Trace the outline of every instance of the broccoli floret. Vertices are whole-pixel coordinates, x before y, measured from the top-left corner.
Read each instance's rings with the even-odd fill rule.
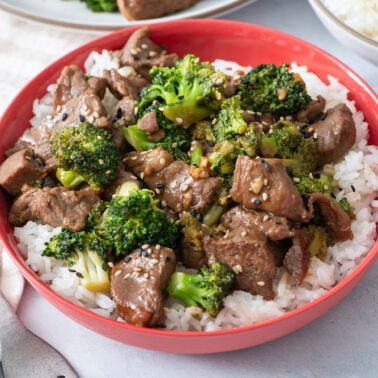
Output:
[[[240,94],[243,108],[262,113],[278,115],[284,115],[295,114],[300,110],[305,108],[312,99],[307,93],[305,84],[298,74],[289,72],[288,65],[284,64],[280,66],[276,66],[272,64],[261,64],[247,73],[242,80],[239,93]]]
[[[111,245],[105,240],[99,238],[95,233],[83,231],[75,232],[67,228],[62,228],[61,232],[55,235],[46,245],[42,255],[53,257],[59,260],[64,260],[71,271],[77,275],[83,286],[89,290],[97,292],[97,291],[108,292],[110,287],[109,275],[106,264],[107,260],[107,255]]]
[[[81,0],[81,1],[86,3],[87,7],[94,12],[113,12],[118,10],[117,1],[118,0]]]
[[[134,249],[144,244],[159,244],[163,246],[174,248],[177,242],[179,231],[174,221],[170,219],[164,211],[158,207],[159,200],[154,198],[152,190],[145,189],[140,189],[136,183],[127,181],[118,190],[112,200],[106,203],[106,209],[99,219],[95,213],[95,216],[89,219],[97,220],[92,223],[94,232],[103,238],[109,240],[113,246],[113,250],[117,259],[126,255]]]
[[[223,90],[227,83],[227,78],[225,74],[216,70],[209,62],[200,62],[199,58],[191,54],[189,54],[177,61],[174,67],[153,67],[150,71],[152,82],[151,86],[144,88],[140,95],[141,98],[138,104],[138,109],[139,113],[143,113],[150,105],[157,102],[165,117],[176,124],[186,128],[218,111],[223,100]]]
[[[301,194],[308,193],[325,193],[331,195],[333,190],[332,177],[326,174],[322,173],[313,173],[307,174],[297,175],[293,178],[293,182],[296,187]]]
[[[74,188],[84,182],[88,183],[94,190],[100,190],[116,178],[119,158],[119,153],[116,145],[110,133],[89,123],[85,123],[74,126],[65,128],[53,135],[50,142],[52,150],[57,160],[58,168],[56,172],[57,177],[63,185],[70,188]]]
[[[223,305],[223,300],[233,289],[235,278],[235,274],[231,267],[219,261],[212,264],[210,268],[206,266],[202,267],[196,274],[192,274],[181,272],[175,272],[171,277],[167,289],[169,294],[173,297],[180,300],[187,306],[193,306],[200,307],[206,311],[210,316],[217,316]]]
[[[158,147],[162,147],[172,154],[175,160],[182,160],[188,163],[189,159],[188,151],[190,147],[190,139],[187,130],[181,128],[177,128],[165,131],[165,135],[163,139],[158,141],[149,141],[147,133],[139,129],[138,125],[131,125],[123,128],[123,135],[130,145],[133,146],[136,151],[143,151],[157,148]]]
[[[271,126],[268,132],[264,133],[261,137],[260,146],[261,155],[265,157],[274,157],[281,158],[283,163],[291,170],[294,175],[309,172],[314,170],[316,166],[316,156],[317,150],[316,143],[312,136],[304,135],[295,123],[287,121],[278,121]]]
[[[237,158],[237,150],[234,142],[225,140],[225,141],[217,143],[209,154],[208,157],[210,164],[210,169],[212,172],[216,172],[220,174],[232,174],[234,170],[236,158]]]
[[[236,95],[232,97],[225,100],[222,104],[221,109],[218,115],[215,123],[213,127],[213,131],[215,138],[217,142],[221,142],[225,140],[232,140],[241,135],[245,134],[248,128],[247,124],[243,118],[243,111],[240,106],[240,96]]]

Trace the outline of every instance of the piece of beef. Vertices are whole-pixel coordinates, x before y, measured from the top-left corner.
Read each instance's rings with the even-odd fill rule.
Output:
[[[117,99],[121,99],[124,97],[130,97],[136,100],[139,99],[139,95],[142,88],[146,86],[149,82],[148,80],[141,76],[137,74],[132,75],[124,76],[118,71],[113,68],[109,70],[104,70],[103,73],[108,85],[108,87],[111,92]]]
[[[343,157],[355,143],[356,135],[356,129],[352,114],[348,107],[344,104],[340,104],[335,107],[327,111],[324,120],[320,120],[312,124],[311,126],[316,137],[316,142],[318,150],[318,158],[317,160],[320,166],[327,163],[334,163]]]
[[[159,125],[157,119],[156,112],[152,111],[147,113],[142,117],[138,123],[138,128],[148,134],[153,134],[159,131]]]
[[[269,212],[293,221],[304,221],[308,219],[308,215],[302,198],[299,192],[295,187],[280,159],[272,158],[261,159],[261,158],[252,159],[245,156],[239,155],[237,159],[234,174],[234,181],[230,193],[234,201],[249,209],[254,209]]]
[[[265,234],[267,238],[274,241],[289,238],[294,235],[294,231],[289,224],[287,218],[276,216],[270,213],[262,212],[244,208],[240,206],[235,206],[224,214],[222,215],[221,220],[222,226],[229,230],[244,228],[243,229],[259,231]]]
[[[149,36],[149,27],[143,27],[136,30],[130,37],[121,51],[120,58],[121,65],[131,66],[141,75],[148,80],[151,80],[149,73],[150,69],[154,66],[166,66],[170,67],[174,65],[177,59],[177,54],[166,54],[165,49],[152,41]]]
[[[44,178],[46,174],[43,164],[37,159],[35,159],[32,149],[23,149],[9,156],[0,166],[0,185],[9,193],[14,196],[18,195],[24,185],[33,185],[36,181]]]
[[[135,114],[135,100],[129,97],[124,97],[110,110],[109,114],[109,118],[112,125],[112,134],[116,144],[119,150],[123,153],[127,148],[127,142],[124,136],[122,130],[125,126],[134,124],[137,122],[137,118]]]
[[[313,208],[314,204],[317,204],[324,219],[328,229],[328,231],[335,242],[349,240],[353,239],[353,234],[351,228],[351,220],[349,216],[337,203],[333,198],[326,194],[318,193],[308,194],[309,199],[308,204],[309,209],[313,212]]]
[[[105,79],[96,77],[86,78],[82,70],[77,65],[71,65],[63,68],[60,78],[58,78],[56,88],[53,95],[53,106],[54,110],[59,110],[59,107],[66,103],[71,99],[78,96],[89,89],[93,93],[97,95],[101,98],[103,98],[105,93],[107,83]]]
[[[217,194],[221,187],[221,180],[215,177],[201,178],[196,179],[192,177],[189,165],[182,161],[173,161],[172,155],[160,147],[153,150],[141,152],[130,152],[125,159],[127,165],[137,176],[143,180],[150,189],[154,191],[163,204],[167,206],[176,212],[188,211],[192,210],[200,214],[204,214],[212,204]]]
[[[78,231],[84,229],[88,214],[96,202],[100,199],[97,193],[90,189],[72,190],[62,187],[57,187],[51,188],[47,187],[42,189],[36,188],[31,188],[19,196],[12,204],[9,214],[9,223],[15,226],[23,226],[28,220],[39,222],[50,225],[54,227],[59,227],[61,226],[69,228],[74,231]]]
[[[176,260],[174,251],[172,249],[155,245],[151,245],[140,248],[134,251],[112,268],[111,279],[111,294],[115,303],[119,315],[128,323],[140,326],[148,326],[150,327],[162,325],[165,319],[164,306],[164,291],[168,284],[169,279],[176,267]]]
[[[228,232],[223,236],[216,235],[216,236],[205,235],[204,240],[204,248],[208,259],[208,263],[211,264],[216,261],[221,261],[232,267],[236,273],[236,288],[245,291],[252,293],[254,295],[260,295],[269,300],[274,298],[275,294],[272,288],[273,280],[276,274],[276,269],[274,257],[270,249],[267,239],[263,233],[254,231],[245,232],[245,230],[235,229],[232,231]]]
[[[306,108],[300,111],[296,114],[296,117],[297,121],[307,123],[311,123],[316,121],[325,113],[323,113],[325,108],[326,102],[325,98],[319,95],[316,100],[312,100],[307,106]]]
[[[292,239],[292,245],[287,252],[284,258],[283,264],[286,270],[290,273],[294,280],[297,285],[300,285],[307,273],[310,261],[310,257],[309,246],[311,242],[311,237],[307,231],[303,229],[295,229],[295,235]]]
[[[184,10],[192,6],[200,0],[130,0],[117,0],[117,4],[120,11],[128,20],[138,20],[156,18],[173,13]]]

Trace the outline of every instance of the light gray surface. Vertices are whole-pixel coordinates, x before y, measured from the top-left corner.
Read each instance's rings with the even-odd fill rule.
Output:
[[[82,378],[113,377],[189,377],[203,378],[260,377],[378,377],[378,267],[377,262],[370,271],[348,297],[326,314],[311,324],[288,336],[264,345],[239,351],[219,354],[198,356],[178,355],[155,352],[128,346],[102,337],[67,318],[42,298],[27,284],[18,312],[21,320],[34,332],[46,340],[62,352]],[[376,90],[378,89],[378,68],[363,60],[341,46],[327,32],[316,17],[305,0],[259,0],[258,2],[223,18],[261,24],[291,33],[317,45],[339,58],[357,72]]]

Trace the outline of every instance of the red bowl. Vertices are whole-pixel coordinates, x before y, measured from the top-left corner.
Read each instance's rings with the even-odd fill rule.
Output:
[[[318,299],[300,308],[273,319],[253,325],[227,330],[207,332],[182,332],[143,328],[122,323],[102,317],[75,305],[57,294],[41,281],[38,277],[25,263],[13,235],[13,230],[7,220],[9,203],[5,194],[0,192],[0,237],[2,243],[29,283],[43,296],[64,313],[76,321],[100,334],[127,344],[155,350],[178,353],[209,353],[234,350],[261,344],[288,334],[306,325],[326,312],[346,296],[357,284],[373,264],[378,254],[378,241],[355,270],[340,283]],[[180,54],[193,53],[205,60],[213,60],[217,58],[235,61],[242,65],[255,65],[261,63],[281,64],[294,61],[301,65],[305,65],[327,83],[327,75],[332,75],[350,90],[349,100],[354,100],[358,109],[364,112],[365,118],[370,126],[370,143],[378,145],[378,118],[377,95],[359,76],[342,63],[322,50],[293,36],[268,28],[244,23],[219,20],[203,20],[185,20],[153,24],[150,25],[152,39],[166,47],[168,51]],[[73,51],[49,66],[24,87],[2,116],[0,123],[0,159],[3,159],[4,151],[12,146],[28,126],[28,121],[32,116],[32,107],[33,99],[41,97],[45,94],[47,86],[58,78],[63,67],[69,64],[77,64],[82,66],[86,58],[91,51],[120,49],[136,27],[114,32],[99,38]]]

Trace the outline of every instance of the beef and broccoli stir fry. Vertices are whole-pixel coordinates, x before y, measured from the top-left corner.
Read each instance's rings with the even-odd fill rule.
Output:
[[[139,326],[158,326],[164,322],[164,302],[168,297],[177,299],[187,306],[198,306],[214,317],[221,310],[224,298],[234,290],[242,290],[269,300],[274,298],[273,282],[279,267],[284,267],[298,286],[305,278],[312,255],[326,261],[328,245],[354,238],[350,227],[353,213],[346,199],[335,201],[336,187],[332,176],[323,172],[323,165],[338,161],[352,146],[357,138],[351,111],[342,103],[325,112],[325,98],[310,98],[300,75],[290,72],[288,65],[261,64],[246,73],[239,71],[230,76],[190,53],[180,59],[175,53],[168,53],[150,39],[148,28],[141,28],[133,34],[122,49],[114,52],[120,58],[121,68],[104,70],[102,77],[87,76],[78,66],[64,67],[53,94],[53,113],[44,119],[40,125],[27,130],[10,150],[0,168],[0,184],[13,198],[8,219],[13,226],[22,226],[29,220],[62,228],[45,246],[44,255],[62,260],[87,289],[110,293],[120,316],[128,322]],[[117,105],[106,110],[103,99],[111,94]]]

